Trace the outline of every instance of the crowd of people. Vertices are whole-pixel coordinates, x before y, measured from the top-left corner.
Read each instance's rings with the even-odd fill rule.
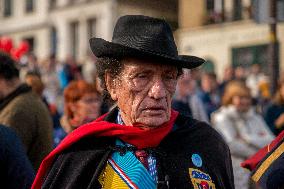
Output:
[[[111,110],[115,118],[108,116],[106,120],[119,120],[114,123],[136,124],[135,119],[142,123],[155,125],[152,120],[140,119],[140,114],[132,115],[130,109],[137,108],[139,112],[144,101],[138,98],[143,96],[144,87],[148,87],[147,77],[155,78],[150,82],[157,82],[156,88],[160,88],[159,81],[153,80],[167,71],[167,79],[170,93],[168,98],[172,98],[171,107],[183,115],[192,118],[189,122],[199,125],[203,129],[207,129],[208,125],[218,132],[230,149],[234,182],[230,181],[230,166],[225,156],[229,156],[227,151],[208,151],[215,153],[208,156],[217,156],[216,152],[224,154],[218,155],[224,162],[219,165],[228,172],[226,174],[214,167],[215,172],[220,171],[220,179],[209,168],[201,170],[202,162],[209,161],[206,157],[196,153],[192,161],[194,165],[200,169],[190,169],[191,181],[198,185],[192,174],[197,173],[207,176],[211,179],[206,181],[211,188],[225,187],[231,188],[231,184],[234,183],[236,189],[243,189],[258,188],[250,180],[251,175],[248,170],[240,167],[241,163],[271,142],[284,128],[284,78],[280,78],[278,91],[272,95],[269,90],[269,81],[267,77],[261,70],[259,64],[254,64],[248,69],[229,67],[224,70],[223,78],[218,78],[214,71],[204,71],[200,68],[185,66],[176,72],[169,72],[166,67],[157,65],[146,59],[123,59],[123,69],[115,66],[116,60],[91,57],[84,64],[79,64],[71,57],[66,58],[66,62],[59,62],[54,55],[45,60],[38,60],[34,54],[27,53],[24,59],[26,63],[16,62],[7,53],[0,53],[0,126],[1,141],[1,164],[6,165],[9,179],[4,179],[12,187],[21,184],[21,188],[29,188],[42,161],[63,139],[82,125],[90,123]],[[67,179],[63,179],[58,170],[60,163],[67,165],[62,158],[68,155],[61,153],[62,157],[56,160],[43,186],[47,188],[54,187],[54,183],[66,186]],[[138,67],[142,64],[157,70],[155,74],[148,70],[136,77],[128,71],[136,72],[135,67],[143,70],[145,66]],[[149,112],[153,114],[158,114],[156,109],[166,109],[161,101],[159,106],[154,105],[152,101],[148,103],[153,107]],[[171,92],[171,81],[178,76],[175,92]],[[139,22],[147,21],[148,17],[122,18],[123,19],[135,19]],[[91,47],[96,56],[101,56],[100,51],[95,49],[100,47]],[[3,146],[10,148],[6,159],[2,157],[5,153]],[[128,146],[129,141],[117,140],[114,142]],[[83,175],[87,174],[82,167],[77,167],[71,163],[73,167],[80,169]],[[164,175],[166,184],[168,175],[174,177],[170,171]],[[114,68],[108,73],[109,69],[102,66],[102,63]],[[118,157],[114,152],[108,162]],[[97,142],[84,139],[82,143],[87,142],[92,144]],[[174,113],[168,114],[164,117],[171,119]],[[122,73],[126,75],[117,80],[117,76]],[[110,172],[109,167],[98,169]],[[157,172],[151,172],[155,181]],[[154,98],[163,92],[155,94],[151,88]],[[75,156],[70,160],[75,161],[80,157]],[[175,182],[176,186],[182,186],[181,182]],[[156,55],[152,56],[155,61],[159,60]],[[5,126],[14,130],[4,130]],[[75,174],[76,179],[84,179]],[[177,165],[169,164],[170,169]],[[181,142],[190,143],[186,140],[179,140]],[[86,186],[92,186],[89,180]],[[202,140],[211,141],[210,137]],[[164,163],[171,160],[164,158]],[[196,134],[197,138],[207,134],[202,135]],[[203,122],[195,123],[195,119]],[[183,178],[182,172],[177,173]],[[174,145],[170,142],[167,147]],[[163,57],[162,61],[169,61]],[[182,132],[195,132],[186,130]],[[76,151],[77,147],[70,149]],[[96,178],[103,176],[97,174]],[[209,167],[215,162],[210,162]],[[143,49],[144,53],[149,49]],[[153,157],[151,161],[157,161]],[[24,173],[19,169],[25,169]],[[68,176],[73,175],[69,171]],[[161,122],[157,126],[165,123]],[[110,153],[106,153],[110,158]],[[68,171],[66,167],[63,171]]]

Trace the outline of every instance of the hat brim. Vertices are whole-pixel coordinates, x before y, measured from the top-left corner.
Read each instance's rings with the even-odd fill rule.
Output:
[[[121,58],[125,57],[146,58],[150,58],[154,60],[161,61],[166,64],[173,65],[178,67],[191,69],[199,66],[205,62],[205,60],[201,58],[194,56],[184,55],[180,55],[176,57],[172,57],[167,55],[162,54],[158,54],[154,52],[149,51],[145,51],[143,50],[130,47],[115,43],[107,41],[101,38],[91,38],[90,41],[90,45],[91,49],[95,56],[99,58],[102,57],[108,57]]]

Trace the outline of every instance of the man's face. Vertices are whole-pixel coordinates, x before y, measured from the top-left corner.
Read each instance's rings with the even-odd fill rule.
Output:
[[[123,60],[123,70],[113,82],[110,92],[112,98],[116,101],[121,111],[121,115],[123,120],[126,125],[133,125],[138,124],[146,128],[153,128],[159,126],[168,121],[169,121],[171,113],[171,105],[172,97],[175,91],[178,74],[177,67],[158,64],[144,60],[132,59],[133,58]]]

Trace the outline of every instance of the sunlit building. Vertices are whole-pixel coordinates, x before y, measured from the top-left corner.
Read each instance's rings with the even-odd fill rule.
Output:
[[[179,0],[179,28],[176,34],[178,40],[179,48],[182,53],[200,56],[210,60],[206,69],[215,69],[218,75],[221,79],[225,67],[230,66],[243,66],[246,68],[253,64],[260,64],[265,72],[269,72],[269,67],[268,63],[270,58],[269,55],[268,46],[272,39],[270,33],[269,24],[265,21],[267,14],[269,14],[269,0],[197,0]],[[284,65],[284,23],[279,21],[277,28],[279,47],[279,53],[280,65]],[[283,20],[284,1],[278,0],[277,9],[278,7],[279,18]]]
[[[0,36],[8,36],[12,38],[15,45],[24,39],[30,43],[31,49],[40,59],[47,57],[54,53],[58,59],[62,60],[71,55],[81,62],[90,53],[88,41],[90,38],[95,36],[110,40],[112,35],[114,24],[119,16],[127,14],[143,14],[151,16],[166,18],[171,24],[175,30],[178,25],[178,0],[145,0],[141,1],[125,0],[0,0]]]

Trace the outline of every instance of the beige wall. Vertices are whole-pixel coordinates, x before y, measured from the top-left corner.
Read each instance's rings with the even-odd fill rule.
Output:
[[[200,26],[203,24],[205,16],[205,0],[179,0],[179,14],[178,16],[179,20],[179,24],[180,28],[191,28],[195,27]]]
[[[178,6],[177,8],[178,3],[177,0],[154,0],[156,1],[150,0],[137,1],[129,0],[119,0],[118,7],[118,17],[127,14],[140,14],[149,16],[166,18],[168,20],[177,22],[178,20],[177,16]]]
[[[8,18],[0,17],[1,26],[0,27],[0,35],[9,35],[17,44],[22,38],[29,37],[33,37],[35,41],[34,47],[35,53],[38,57],[40,59],[46,58],[50,53],[50,31],[53,26],[57,32],[57,56],[59,60],[63,60],[72,53],[70,35],[70,23],[75,21],[78,22],[79,37],[78,38],[78,60],[83,62],[90,50],[87,29],[87,20],[92,19],[96,20],[96,27],[95,36],[111,41],[114,24],[119,16],[127,14],[142,14],[160,17],[163,17],[173,22],[177,22],[177,0],[146,0],[142,1],[124,0],[87,0],[75,1],[70,5],[68,0],[58,0],[56,8],[49,10],[49,0],[36,0],[34,12],[28,14],[24,12],[25,5],[25,1],[21,0],[14,0],[14,15]],[[4,1],[0,0],[0,3]]]
[[[18,46],[20,41],[25,38],[34,37],[34,49],[39,58],[45,58],[49,53],[49,28],[47,20],[47,13],[48,1],[44,0],[39,0],[35,1],[34,8],[34,12],[30,13],[25,13],[25,1],[19,0],[14,0],[13,5],[12,15],[8,18],[4,17],[0,17],[1,26],[0,29],[0,35],[6,35],[12,38],[14,43],[14,46]]]
[[[12,15],[11,17],[4,17],[0,16],[1,27],[0,28],[0,34],[2,35],[6,35],[29,30],[41,27],[46,24],[48,11],[47,13],[47,10],[48,4],[46,0],[39,0],[35,1],[35,11],[31,13],[27,13],[24,11],[25,7],[25,1],[21,0],[14,0],[13,6]]]
[[[69,25],[71,22],[78,21],[79,25],[78,58],[79,61],[83,61],[89,50],[89,42],[87,36],[87,20],[92,18],[96,20],[96,37],[100,37],[107,40],[111,40],[112,33],[114,20],[115,19],[114,15],[116,15],[113,6],[112,1],[100,1],[90,4],[83,4],[53,11],[50,15],[49,22],[57,29],[58,35],[58,58],[63,61],[72,51],[70,42],[70,38]]]
[[[178,41],[180,53],[194,55],[199,56],[204,58],[208,58],[212,59],[215,63],[216,71],[219,78],[222,78],[224,68],[232,63],[232,56],[231,52],[232,48],[237,47],[253,46],[253,45],[269,43],[269,28],[267,24],[256,24],[252,21],[241,21],[243,22],[238,22],[220,25],[209,26],[190,30],[179,30],[176,34]],[[280,44],[284,44],[284,24],[278,26],[278,37]],[[284,52],[283,45],[280,45],[280,55],[281,65],[283,65],[284,57]]]

